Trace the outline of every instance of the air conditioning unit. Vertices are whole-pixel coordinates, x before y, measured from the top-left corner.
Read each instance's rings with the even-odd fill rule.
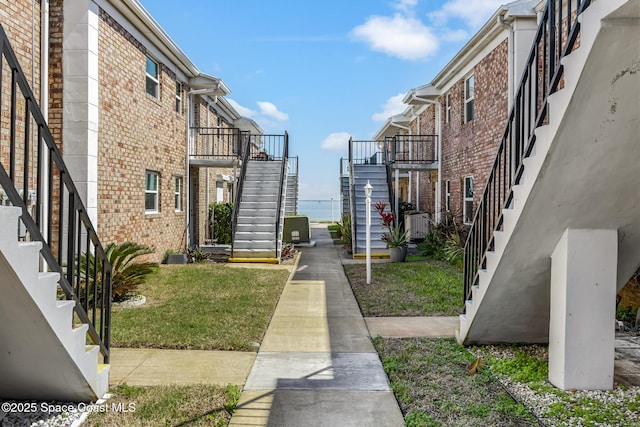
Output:
[[[430,228],[430,213],[413,213],[411,214],[405,214],[404,222],[406,231],[410,240],[420,240],[424,239],[429,232]]]

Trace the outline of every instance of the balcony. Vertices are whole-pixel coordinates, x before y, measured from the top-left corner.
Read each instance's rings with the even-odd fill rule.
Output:
[[[389,152],[389,162],[392,169],[407,170],[434,170],[438,168],[438,139],[437,135],[397,135],[395,136],[386,138],[386,142]]]
[[[230,167],[239,166],[241,163],[243,145],[242,142],[248,133],[235,128],[213,128],[195,127],[191,129],[191,134],[189,154],[189,165],[199,167]]]

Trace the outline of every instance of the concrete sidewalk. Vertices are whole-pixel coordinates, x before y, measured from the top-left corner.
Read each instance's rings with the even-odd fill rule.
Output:
[[[297,271],[286,285],[246,383],[236,412],[229,426],[404,426],[404,421],[377,354],[370,340],[369,333],[345,275],[336,250],[325,226],[313,227],[313,237],[317,244],[316,248],[303,248]]]

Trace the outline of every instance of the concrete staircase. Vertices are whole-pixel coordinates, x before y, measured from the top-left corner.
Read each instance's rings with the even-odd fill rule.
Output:
[[[383,201],[387,203],[386,211],[390,211],[389,200],[389,191],[387,180],[386,167],[383,165],[368,165],[353,165],[352,173],[350,176],[351,194],[351,198],[354,202],[351,207],[351,214],[355,221],[352,220],[352,229],[355,225],[352,241],[353,251],[354,255],[359,254],[364,254],[366,250],[366,208],[364,186],[369,182],[373,187],[371,199],[371,248],[372,254],[387,254],[388,250],[386,244],[382,239],[382,235],[387,231],[383,226],[379,214],[372,206],[379,201]]]
[[[638,143],[640,127],[640,41],[638,37],[640,0],[595,1],[578,18],[581,25],[580,46],[561,61],[564,66],[564,86],[549,97],[549,123],[535,129],[536,141],[534,151],[525,159],[522,178],[512,189],[513,199],[504,211],[502,229],[494,232],[494,243],[486,255],[486,264],[480,267],[478,283],[472,287],[457,333],[457,340],[463,344],[505,342],[550,342],[550,380],[562,388],[611,388],[613,380],[613,329],[615,309],[615,296],[640,263],[640,216],[638,212],[640,180],[640,149]],[[584,250],[599,254],[594,258],[583,258],[571,265],[573,255]],[[612,269],[611,279],[605,282],[591,278]],[[567,240],[575,233],[589,238],[581,244]],[[613,243],[601,238],[602,232],[614,238]],[[565,377],[577,381],[571,385]],[[614,263],[604,265],[611,257]]]
[[[349,194],[349,176],[340,176],[340,194],[342,206],[342,210],[341,215],[346,216],[350,215]]]
[[[282,166],[281,161],[248,161],[239,207],[238,216],[233,245],[233,258],[260,258],[279,259],[282,243],[282,229],[284,221],[284,208],[286,204],[287,180],[283,180],[282,198],[280,206],[280,222],[276,231],[276,223],[278,215],[278,197]]]
[[[299,181],[299,176],[295,174],[288,174],[286,182],[286,192],[285,215],[296,215],[298,212],[298,203]]]
[[[41,242],[18,242],[16,232],[22,210],[17,207],[0,206],[0,286],[2,290],[0,301],[0,398],[15,399],[32,399],[66,401],[93,401],[105,394],[108,388],[109,366],[99,364],[99,347],[86,344],[88,324],[74,324],[74,301],[59,300],[57,296],[59,273],[41,272],[39,267]]]

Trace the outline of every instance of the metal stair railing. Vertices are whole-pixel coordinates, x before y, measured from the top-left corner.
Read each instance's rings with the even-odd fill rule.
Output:
[[[494,241],[494,231],[499,231],[503,225],[503,211],[513,200],[513,186],[518,184],[524,169],[523,160],[531,154],[536,142],[535,129],[547,122],[549,113],[548,102],[549,96],[557,91],[564,75],[564,70],[560,60],[577,48],[576,42],[580,33],[580,24],[576,17],[589,7],[591,0],[548,0],[524,69],[495,159],[471,227],[465,247],[463,307],[466,301],[471,299],[472,287],[478,283],[478,270],[486,266],[486,252],[493,249]]]
[[[277,215],[275,227],[275,252],[279,258],[278,251],[278,243],[280,239],[280,229],[281,231],[280,221],[282,217],[282,201],[283,189],[285,182],[287,174],[288,154],[288,134],[289,133],[285,132],[282,150],[281,159],[281,167],[279,185],[278,189],[277,208]]]
[[[349,170],[349,193],[350,203],[351,229],[351,239],[352,253],[355,254],[357,246],[357,213],[355,189],[355,178],[354,167],[355,163],[354,158],[354,142],[351,137],[348,144],[349,148],[349,156],[348,160]]]
[[[104,363],[109,363],[110,345],[112,269],[94,227],[72,178],[17,59],[2,25],[0,27],[0,116],[3,120],[0,124],[0,132],[6,132],[5,120],[8,116],[8,138],[2,138],[0,154],[0,185],[9,203],[22,209],[21,220],[25,228],[17,227],[17,238],[42,242],[41,256],[48,270],[61,274],[59,284],[67,300],[75,301],[75,314],[79,321],[88,325],[88,335],[91,341],[99,347]],[[10,70],[9,80],[3,73]],[[9,96],[9,103],[4,98],[5,94]]]
[[[247,131],[242,131],[239,136],[239,147],[243,147],[239,151],[241,154],[240,158],[242,162],[238,179],[235,189],[234,201],[232,213],[232,233],[231,240],[232,244],[231,249],[231,257],[234,258],[235,240],[236,232],[237,228],[238,216],[242,194],[243,186],[246,175],[248,161],[254,150],[252,150],[252,135]]]
[[[397,227],[399,219],[395,217],[395,200],[392,179],[391,165],[395,160],[395,151],[396,141],[395,137],[386,137],[384,143],[383,158],[385,166],[386,175],[387,179],[388,193],[390,212],[394,214],[393,219],[393,225]],[[394,151],[390,152],[390,147]]]

